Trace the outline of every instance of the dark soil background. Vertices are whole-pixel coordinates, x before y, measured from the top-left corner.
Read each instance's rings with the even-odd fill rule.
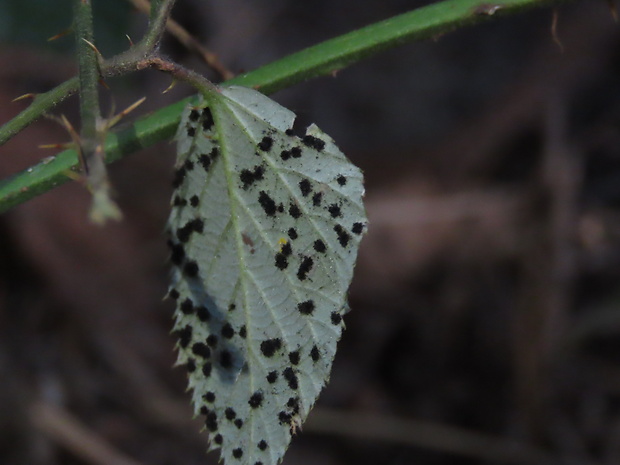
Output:
[[[552,33],[553,9],[534,10],[389,51],[327,78],[316,79],[274,95],[275,99],[326,130],[365,172],[370,230],[363,243],[350,295],[351,311],[330,382],[300,435],[295,438],[283,463],[335,465],[620,464],[620,29],[606,0],[581,0],[557,8],[557,44]],[[168,271],[164,231],[171,190],[174,145],[166,142],[113,165],[110,172],[126,219],[99,229],[87,221],[89,195],[78,183],[69,183],[0,216],[0,465],[174,465],[217,464],[218,454],[207,454],[199,420],[192,420],[183,369],[173,368],[172,304],[164,300]],[[185,0],[176,7],[173,15],[235,73],[249,70],[304,47],[430,2],[414,1]],[[26,105],[10,101],[25,92],[42,92],[74,74],[71,38],[44,42],[71,23],[68,1],[9,0],[0,6],[0,122],[6,122]],[[0,149],[0,174],[5,177],[49,155],[37,145],[68,139],[54,122],[39,121]],[[151,72],[109,82],[117,109],[145,95],[149,98],[137,113],[155,109],[190,93],[182,84],[163,96],[170,78]],[[104,54],[124,48],[124,33],[138,38],[146,20],[121,0],[103,3],[98,32]],[[170,38],[163,48],[175,58],[215,78],[197,56]],[[75,97],[58,109],[78,125]]]

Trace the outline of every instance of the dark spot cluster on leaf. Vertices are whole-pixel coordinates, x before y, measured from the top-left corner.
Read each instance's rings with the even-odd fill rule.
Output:
[[[261,206],[267,215],[268,216],[275,216],[276,210],[276,204],[274,200],[264,191],[260,191],[258,201]]]
[[[311,348],[310,355],[313,361],[316,362],[318,361],[320,357],[320,353],[318,347],[315,345]]]
[[[302,139],[302,143],[307,146],[313,148],[318,151],[319,151],[323,150],[325,146],[325,142],[322,140],[314,136],[310,135],[305,135]]]
[[[313,267],[314,261],[311,257],[307,256],[304,256],[298,269],[297,274],[297,278],[301,281],[305,280],[307,278],[307,274],[311,271],[312,267]]]
[[[332,218],[336,218],[341,216],[341,209],[339,205],[335,204],[331,204],[328,208],[328,212],[329,212]]]
[[[185,163],[183,165],[187,172],[192,171],[194,168],[194,164],[190,159],[186,159]]]
[[[265,451],[268,447],[268,443],[263,438],[257,445],[257,446],[261,451]]]
[[[295,415],[299,413],[300,408],[299,401],[299,397],[293,397],[289,398],[286,405],[290,410],[293,415]]]
[[[243,425],[243,420],[242,420],[238,418],[234,421],[235,426],[239,429],[241,429]]]
[[[342,226],[338,224],[334,227],[334,231],[337,233],[339,243],[343,248],[347,246],[351,238],[351,236],[346,232]]]
[[[193,373],[195,371],[196,367],[194,359],[190,358],[187,360],[186,367],[186,368],[189,373]]]
[[[173,182],[173,186],[176,190],[176,188],[180,187],[184,180],[186,175],[186,169],[183,167],[181,167],[175,171],[174,176]]]
[[[281,339],[277,338],[272,338],[274,339],[269,339],[262,341],[260,347],[262,354],[266,357],[271,357],[281,348],[282,344]]]
[[[242,188],[246,190],[256,182],[262,180],[264,177],[265,168],[261,165],[256,165],[252,170],[246,169],[242,170],[239,177],[241,182],[243,183]]]
[[[281,251],[285,256],[290,256],[292,253],[292,248],[290,243],[288,242],[287,242],[281,246]]]
[[[185,327],[176,331],[176,334],[179,339],[179,344],[182,348],[186,348],[189,344],[191,340],[192,336],[192,328],[190,325],[186,325]]]
[[[196,313],[200,321],[205,322],[209,320],[210,318],[210,313],[206,307],[205,306],[201,306],[196,309]]]
[[[315,308],[315,305],[313,300],[308,300],[298,304],[297,308],[300,313],[304,315],[310,315],[314,312]]]
[[[188,298],[186,298],[180,305],[179,307],[182,313],[186,315],[192,314],[194,311],[194,306],[192,301]]]
[[[175,265],[179,266],[183,261],[185,257],[185,252],[184,248],[182,244],[172,244],[171,247],[171,252],[170,261]]]
[[[222,445],[223,441],[223,436],[220,434],[216,434],[214,438],[214,442],[219,445]]]
[[[231,352],[227,350],[222,350],[220,354],[220,365],[224,368],[228,369],[232,367],[233,365],[233,357]]]
[[[298,365],[300,360],[300,356],[299,351],[294,351],[289,353],[289,359],[292,365]]]
[[[270,372],[269,372],[266,378],[269,383],[272,384],[276,382],[278,378],[278,374],[276,371],[272,371]]]
[[[243,456],[243,450],[240,448],[235,448],[232,453],[234,458],[239,459]]]
[[[215,335],[212,334],[208,336],[206,340],[207,345],[208,345],[213,348],[216,348],[218,343],[218,337]]]
[[[273,140],[270,136],[266,136],[258,143],[258,148],[263,151],[268,151],[272,148],[273,144]]]
[[[281,252],[277,252],[275,256],[275,265],[278,269],[283,270],[287,268],[288,266],[288,262],[287,258],[285,254]]]
[[[289,207],[289,212],[290,216],[296,219],[300,218],[302,215],[302,213],[298,205],[294,203],[291,203]]]
[[[235,303],[231,303],[228,308],[228,311],[234,311],[236,309],[236,305]]]
[[[202,372],[205,377],[209,377],[211,375],[212,369],[212,365],[210,362],[206,362],[203,366],[202,368]]]
[[[201,342],[198,342],[193,344],[192,348],[192,352],[196,355],[205,358],[209,358],[211,354],[211,351],[209,347],[205,344]]]
[[[298,380],[297,376],[294,371],[292,367],[288,367],[283,370],[283,376],[286,380],[290,389],[297,390],[298,388]]]
[[[236,412],[233,408],[229,407],[225,409],[225,414],[226,418],[230,421],[234,420],[236,417]]]
[[[239,332],[239,336],[244,339],[247,337],[247,330],[245,325],[244,325],[240,327]]]
[[[281,411],[280,413],[279,411],[278,417],[280,424],[290,424],[292,417],[290,414],[285,411]]]
[[[210,411],[206,406],[202,406],[200,409],[200,413],[206,416]]]
[[[318,192],[314,194],[312,198],[313,206],[318,207],[321,205],[322,198],[323,194],[322,192]]]
[[[205,107],[203,110],[202,115],[202,124],[203,130],[208,131],[213,126],[214,122],[214,120],[211,112],[209,108]]]
[[[312,192],[312,186],[311,182],[307,179],[304,179],[299,182],[299,186],[302,196],[306,197],[307,196]]]
[[[195,277],[198,275],[199,269],[198,264],[194,261],[188,261],[183,268],[183,270],[186,276],[191,277]]]
[[[202,154],[198,157],[198,161],[204,169],[204,170],[208,172],[211,165],[212,161],[211,157],[207,154]]]
[[[204,229],[204,222],[201,218],[196,218],[191,220],[182,227],[177,230],[176,233],[177,238],[182,242],[188,242],[191,234],[194,232],[202,233]]]
[[[252,395],[248,401],[248,404],[253,408],[257,408],[261,406],[264,399],[263,393],[260,391],[256,391],[256,392],[252,394]]]
[[[175,300],[177,300],[180,296],[179,292],[175,289],[171,289],[168,294],[169,297]]]
[[[323,253],[326,251],[326,246],[325,244],[321,239],[317,239],[313,244],[313,246],[314,250],[318,252]]]
[[[359,222],[355,222],[357,223],[354,223],[352,229],[351,229],[354,234],[358,234],[358,235],[362,233],[364,229],[364,224]]]
[[[199,198],[197,195],[193,195],[190,199],[190,205],[193,207],[197,207],[199,204]]]
[[[221,332],[222,336],[227,339],[231,339],[234,336],[235,332],[233,328],[230,324],[231,323],[227,323],[222,327]]]
[[[336,325],[340,324],[342,320],[342,316],[338,313],[336,312],[332,312],[331,315],[331,320],[332,324]]]
[[[215,401],[215,394],[212,392],[207,392],[207,393],[203,395],[203,399],[207,402],[212,403]]]
[[[195,109],[193,109],[190,111],[189,120],[194,122],[198,120],[200,116],[200,113]]]
[[[179,196],[180,195],[175,195],[174,199],[173,200],[173,206],[178,207],[186,206],[187,205],[187,201]]]
[[[302,155],[302,150],[300,147],[294,146],[296,147],[291,148],[290,152],[292,157],[298,159],[296,158],[300,158]]]
[[[207,416],[205,424],[208,430],[212,432],[217,431],[218,427],[217,416],[215,412],[211,411]]]
[[[196,128],[190,125],[187,125],[186,128],[187,136],[190,137],[194,137],[196,133]]]
[[[341,175],[339,175],[336,179],[338,184],[341,186],[342,186],[346,185],[347,181],[347,179],[345,176]]]
[[[287,233],[290,239],[293,240],[297,239],[298,238],[298,234],[295,228],[289,228],[288,233]]]
[[[291,152],[288,150],[283,150],[280,154],[280,156],[283,161],[287,161],[291,156]]]

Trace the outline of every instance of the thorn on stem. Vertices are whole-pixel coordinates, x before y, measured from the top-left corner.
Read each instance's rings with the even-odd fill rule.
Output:
[[[50,42],[56,40],[65,36],[73,32],[73,28],[68,28],[55,35],[48,38],[47,41]]]
[[[24,99],[31,98],[33,99],[37,97],[38,94],[32,93],[26,93],[12,100],[12,102],[16,102]]]
[[[171,83],[162,93],[163,94],[165,94],[172,90],[176,85],[177,84],[177,80],[175,79],[173,79]]]

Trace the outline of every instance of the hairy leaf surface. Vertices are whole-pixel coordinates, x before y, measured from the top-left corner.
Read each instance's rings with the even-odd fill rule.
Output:
[[[175,190],[169,225],[173,277],[169,295],[177,301],[174,329],[178,337],[178,362],[187,366],[195,411],[204,415],[211,449],[220,448],[226,463],[273,465],[280,461],[296,429],[302,424],[328,378],[343,324],[347,290],[352,278],[359,242],[367,227],[362,198],[364,192],[361,171],[349,162],[329,137],[312,124],[304,134],[296,135],[293,129],[294,114],[258,92],[247,88],[229,87],[208,95],[202,104],[185,110],[177,135],[178,155],[174,182]]]

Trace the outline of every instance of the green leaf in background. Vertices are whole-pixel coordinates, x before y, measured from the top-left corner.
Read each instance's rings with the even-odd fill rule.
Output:
[[[178,337],[179,363],[187,366],[195,411],[205,415],[211,449],[220,448],[226,463],[273,465],[279,462],[296,430],[306,418],[328,378],[343,324],[347,290],[351,281],[359,243],[366,228],[361,171],[347,160],[329,137],[313,125],[298,137],[293,130],[294,114],[258,92],[244,87],[230,87],[208,94],[204,103],[186,108],[178,130],[178,154],[172,212],[169,221],[171,260],[175,266],[169,295],[177,300],[175,331]]]

